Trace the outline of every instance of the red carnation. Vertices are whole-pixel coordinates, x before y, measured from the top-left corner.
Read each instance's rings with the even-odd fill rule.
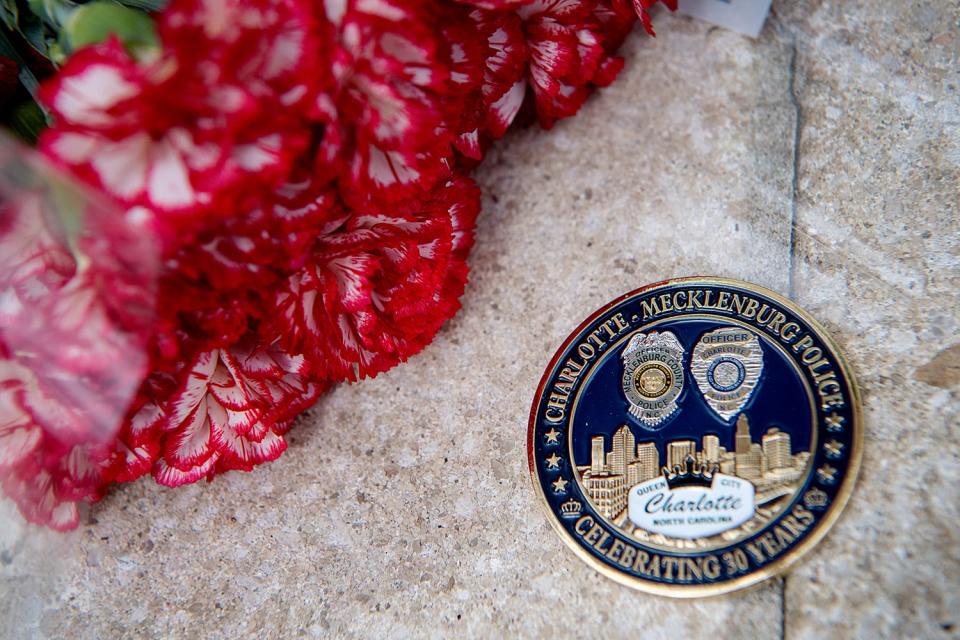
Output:
[[[459,308],[458,298],[462,295],[467,276],[466,257],[473,240],[472,230],[479,207],[479,191],[470,179],[458,176],[442,183],[427,199],[398,207],[390,212],[368,211],[356,212],[338,229],[320,238],[308,264],[284,283],[276,293],[277,314],[281,322],[274,330],[291,350],[304,353],[324,377],[331,380],[354,379],[376,375],[423,349],[444,321]]]
[[[56,123],[42,136],[41,149],[53,162],[102,190],[126,209],[125,217],[92,214],[79,225],[52,217],[42,194],[27,194],[0,212],[0,481],[29,520],[61,528],[76,526],[78,500],[97,500],[110,483],[132,480],[149,472],[162,485],[177,486],[232,469],[248,470],[283,453],[291,421],[331,383],[377,375],[421,350],[459,306],[479,203],[479,189],[461,172],[481,159],[487,143],[502,136],[523,108],[545,127],[576,112],[593,88],[611,83],[624,62],[614,54],[639,14],[649,32],[649,0],[323,0],[174,0],[157,16],[162,49],[134,60],[116,39],[79,50],[40,92]]]
[[[0,209],[0,356],[0,481],[28,520],[60,528],[71,528],[77,521],[76,501],[98,499],[102,489],[101,475],[124,411],[148,366],[146,346],[150,331],[155,255],[138,230],[120,222],[119,215],[59,185],[55,198],[41,188],[16,192],[11,185],[1,185],[8,198]],[[38,183],[43,176],[31,174],[29,154],[25,160],[4,159],[22,175],[30,175]]]
[[[334,192],[317,185],[321,182],[299,167],[285,183],[273,190],[260,205],[247,212],[221,221],[190,244],[182,247],[166,261],[160,282],[158,308],[161,314],[156,340],[155,366],[162,367],[183,358],[183,353],[193,353],[231,345],[247,332],[251,321],[260,317],[266,305],[264,293],[278,281],[303,266],[316,238],[341,223],[345,217]]]
[[[505,0],[462,0],[477,7],[470,15],[486,44],[485,68],[482,86],[483,115],[461,126],[456,148],[468,158],[479,159],[486,138],[496,139],[502,136],[518,114],[528,95],[527,86],[532,87],[532,102],[542,126],[549,128],[556,120],[575,114],[595,87],[609,85],[623,67],[623,60],[613,55],[629,32],[638,14],[648,32],[653,34],[647,10],[656,0],[566,0],[527,0],[520,2]]]
[[[27,424],[31,418],[16,403],[20,382],[28,376],[18,372],[13,383],[9,378],[0,385],[0,479],[5,493],[14,501],[27,521],[61,530],[68,530],[75,527],[79,517],[77,504],[82,501],[95,501],[101,497],[103,488],[101,477],[102,469],[109,457],[111,445],[101,442],[84,444],[64,445],[43,432],[37,423]]]
[[[487,11],[478,9],[470,13],[470,18],[483,43],[483,63],[481,89],[477,97],[479,104],[473,119],[466,121],[461,125],[457,145],[458,150],[469,158],[479,160],[488,138],[496,139],[502,137],[516,116],[524,100],[526,93],[525,71],[529,54],[526,46],[521,21],[518,15],[511,11]]]
[[[320,169],[339,179],[341,196],[354,207],[363,207],[375,203],[394,203],[429,191],[435,182],[449,173],[450,144],[454,133],[449,125],[449,106],[444,98],[455,91],[451,77],[451,52],[438,27],[436,7],[429,2],[389,0],[370,4],[359,0],[328,2],[329,37],[333,45],[333,85],[320,101],[327,125],[319,155]]]
[[[144,381],[140,388],[117,435],[109,463],[104,468],[103,483],[132,481],[150,472],[160,455],[163,441],[163,428],[165,416],[163,405],[178,389],[182,383],[174,374],[154,370]],[[181,365],[177,369],[182,375],[186,368]]]
[[[521,7],[518,12],[524,23],[524,32],[530,53],[528,76],[533,92],[536,109],[541,125],[548,128],[558,119],[574,115],[590,93],[592,86],[608,57],[602,41],[603,33],[594,14],[598,4],[595,0],[534,0]],[[602,73],[599,78],[604,84],[613,79],[609,73]]]
[[[127,208],[138,208],[142,215],[159,215],[164,224],[200,228],[211,218],[221,217],[254,205],[262,192],[286,177],[295,158],[310,140],[302,118],[312,105],[322,67],[314,23],[294,2],[205,2],[201,0],[176,0],[163,15],[160,26],[165,48],[156,58],[139,62],[132,59],[116,39],[77,51],[41,93],[57,124],[44,133],[39,146],[50,159],[101,189]]]
[[[163,437],[162,455],[154,465],[153,474],[158,483],[173,486],[191,483],[219,472],[235,469],[249,471],[257,464],[277,458],[287,448],[283,436],[293,418],[313,403],[321,390],[321,386],[306,379],[307,366],[303,356],[291,356],[276,344],[258,345],[252,335],[229,349],[218,349],[197,354],[179,373],[180,385],[170,397],[147,409],[146,422],[152,416]]]
[[[272,284],[277,278],[301,267],[316,237],[332,226],[339,224],[345,215],[337,205],[335,192],[317,185],[320,181],[301,167],[282,184],[270,192],[259,205],[249,211],[226,219],[172,256],[167,264],[168,271],[184,279],[203,281],[218,290],[265,287]]]

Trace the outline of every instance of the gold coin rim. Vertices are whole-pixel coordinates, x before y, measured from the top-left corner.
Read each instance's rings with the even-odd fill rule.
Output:
[[[758,285],[737,279],[706,276],[692,276],[666,280],[650,284],[621,295],[602,306],[581,323],[561,344],[546,367],[535,393],[528,420],[527,453],[531,483],[550,524],[564,542],[582,560],[601,574],[619,583],[646,593],[675,598],[690,598],[716,596],[757,587],[767,580],[788,572],[822,540],[840,517],[849,501],[861,467],[863,443],[862,410],[860,390],[847,359],[838,345],[819,322],[795,303],[779,293]],[[850,390],[853,438],[848,470],[833,502],[807,538],[776,560],[757,570],[735,579],[717,583],[698,585],[667,585],[632,576],[613,568],[597,559],[579,544],[563,527],[547,501],[540,484],[534,450],[538,406],[551,374],[564,352],[580,333],[606,312],[630,299],[657,289],[694,284],[735,287],[770,298],[802,319],[812,331],[832,353]]]

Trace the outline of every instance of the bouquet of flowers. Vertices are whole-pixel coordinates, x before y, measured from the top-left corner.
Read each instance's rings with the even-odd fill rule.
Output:
[[[480,194],[469,173],[512,124],[537,121],[544,128],[576,113],[593,89],[612,83],[624,62],[614,54],[638,18],[650,34],[649,0],[290,0],[138,0],[74,2],[67,0],[0,0],[5,27],[0,44],[0,101],[5,119],[24,138],[36,141],[37,154],[6,152],[0,184],[0,479],[27,519],[63,530],[77,526],[77,502],[98,500],[110,485],[150,474],[162,485],[176,486],[276,459],[286,448],[284,436],[296,416],[333,384],[377,375],[421,350],[460,305]]]

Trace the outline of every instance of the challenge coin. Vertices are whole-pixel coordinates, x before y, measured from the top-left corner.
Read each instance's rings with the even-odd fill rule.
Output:
[[[528,458],[533,483],[558,534],[583,559],[606,576],[643,591],[677,597],[713,595],[747,587],[787,570],[825,535],[849,498],[861,460],[862,431],[858,390],[839,349],[818,323],[789,300],[756,285],[728,279],[700,277],[673,280],[645,287],[620,297],[597,311],[567,338],[549,364],[534,399],[528,430]]]

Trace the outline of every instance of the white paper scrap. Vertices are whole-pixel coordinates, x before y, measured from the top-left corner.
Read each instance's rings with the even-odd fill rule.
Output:
[[[771,0],[680,0],[678,9],[682,12],[694,17],[743,34],[755,38],[759,35],[771,4]]]

